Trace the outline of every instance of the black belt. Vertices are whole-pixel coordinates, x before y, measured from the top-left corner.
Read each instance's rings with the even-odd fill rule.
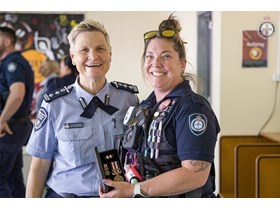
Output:
[[[58,195],[62,196],[64,198],[89,198],[100,197],[98,196],[80,196],[75,194],[69,193],[62,193]]]
[[[27,115],[26,117],[16,118],[12,118],[9,120],[7,121],[10,123],[22,123],[30,121],[30,119]]]
[[[59,193],[61,194],[56,193],[53,189],[49,188],[47,188],[47,194],[49,194],[51,198],[96,198],[100,196],[81,196],[71,193]]]

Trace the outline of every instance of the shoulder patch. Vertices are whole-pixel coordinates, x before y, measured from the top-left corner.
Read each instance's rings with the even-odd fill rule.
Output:
[[[198,136],[204,133],[207,127],[207,119],[205,115],[198,113],[194,113],[189,116],[189,127],[191,132],[196,136]]]
[[[47,102],[49,103],[50,102],[60,97],[68,94],[72,91],[73,87],[74,86],[70,86],[66,87],[66,86],[62,88],[54,91],[55,92],[47,93],[43,94],[43,99]]]
[[[15,62],[10,62],[7,66],[8,71],[11,73],[15,72],[15,71],[17,67],[17,63]]]
[[[34,127],[35,131],[36,131],[42,128],[47,121],[48,115],[48,113],[45,108],[41,107],[38,112]]]
[[[109,83],[117,89],[120,89],[128,91],[136,94],[140,92],[139,91],[136,85],[133,85],[129,84],[116,81],[112,81],[114,82]]]

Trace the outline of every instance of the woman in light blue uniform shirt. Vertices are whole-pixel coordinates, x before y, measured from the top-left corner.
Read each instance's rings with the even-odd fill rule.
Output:
[[[138,99],[135,93],[139,93],[136,86],[118,82],[107,82],[106,78],[106,74],[109,70],[111,61],[111,48],[108,34],[104,28],[99,22],[91,20],[85,20],[73,28],[68,37],[70,44],[70,55],[74,64],[79,72],[76,82],[72,85],[44,95],[44,100],[37,116],[33,131],[26,149],[29,154],[33,156],[27,183],[26,197],[42,197],[44,188],[47,187],[46,197],[64,197],[68,198],[79,197],[93,197],[98,196],[98,189],[100,182],[97,176],[96,166],[94,156],[94,147],[98,147],[99,151],[109,150],[117,147],[120,139],[124,133],[123,120],[127,110],[130,106],[137,105]]]

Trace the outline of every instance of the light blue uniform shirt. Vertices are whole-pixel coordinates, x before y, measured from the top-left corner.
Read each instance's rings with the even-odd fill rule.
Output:
[[[79,116],[84,110],[79,100],[81,96],[88,105],[91,100],[94,96],[81,88],[76,79],[71,92],[55,99],[50,102],[43,102],[37,118],[29,141],[26,150],[31,155],[43,159],[53,159],[53,170],[45,183],[58,194],[71,193],[81,196],[98,196],[98,189],[100,181],[97,176],[94,154],[94,147],[98,147],[99,151],[105,151],[116,147],[117,140],[123,136],[124,132],[123,119],[129,106],[137,105],[138,99],[136,95],[131,92],[125,90],[117,89],[107,82],[104,87],[97,95],[104,104],[107,93],[110,97],[109,105],[120,109],[112,115],[108,114],[98,107],[91,119]],[[66,126],[67,124],[73,126]]]

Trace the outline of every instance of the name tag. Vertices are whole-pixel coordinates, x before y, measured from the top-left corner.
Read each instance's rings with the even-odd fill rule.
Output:
[[[83,122],[78,122],[76,123],[65,123],[64,126],[65,129],[79,128],[83,128]]]

